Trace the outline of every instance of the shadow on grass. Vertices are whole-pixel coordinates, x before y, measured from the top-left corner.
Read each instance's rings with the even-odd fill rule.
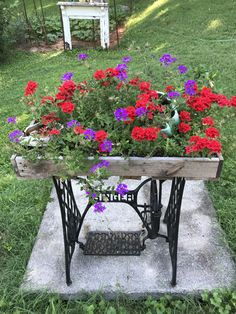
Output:
[[[231,9],[236,8],[236,2],[232,0],[223,3],[221,0],[212,1],[198,0],[182,0],[180,1],[160,0],[158,1],[145,1],[136,3],[136,11],[127,23],[127,32],[124,41],[124,45],[130,44],[130,42],[135,41],[140,45],[149,42],[153,46],[159,45],[167,42],[170,44],[179,41],[193,41],[204,40],[202,41],[225,39],[234,37],[236,33],[235,27],[234,16]]]

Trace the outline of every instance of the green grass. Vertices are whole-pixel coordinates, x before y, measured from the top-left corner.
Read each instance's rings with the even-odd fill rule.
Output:
[[[36,80],[41,86],[46,85],[52,88],[57,85],[62,74],[67,71],[74,71],[79,78],[84,79],[96,68],[102,68],[115,65],[120,62],[121,56],[129,54],[133,56],[133,61],[130,67],[132,73],[144,72],[146,60],[151,65],[145,75],[154,77],[155,82],[162,82],[159,73],[153,67],[162,53],[171,53],[188,66],[203,64],[208,68],[219,72],[219,76],[216,86],[229,96],[236,94],[235,76],[236,70],[236,55],[235,16],[234,11],[236,4],[234,0],[223,1],[217,0],[158,0],[135,1],[135,11],[127,24],[127,31],[119,50],[110,51],[92,50],[87,52],[90,56],[90,69],[79,66],[76,59],[77,51],[70,52],[28,53],[15,51],[11,53],[7,62],[0,66],[0,97],[1,101],[0,112],[1,117],[0,132],[0,205],[0,313],[116,313],[114,309],[119,313],[220,313],[218,308],[212,300],[199,301],[191,299],[173,301],[163,300],[159,302],[152,300],[135,302],[121,297],[113,302],[106,302],[101,298],[97,301],[93,298],[85,302],[79,301],[66,302],[55,296],[24,296],[19,293],[19,288],[25,269],[44,210],[49,198],[51,184],[50,180],[38,181],[17,181],[9,162],[10,152],[7,136],[11,129],[11,125],[6,125],[5,121],[6,117],[16,115],[20,117],[20,127],[24,125],[28,118],[24,113],[24,105],[19,101],[22,96],[24,87],[28,80]],[[224,146],[223,153],[225,160],[221,181],[209,183],[208,187],[221,224],[232,252],[236,257],[236,161],[235,157],[236,141],[236,126],[235,109],[226,109],[219,112],[218,117],[222,122],[222,139]],[[230,297],[227,293],[223,293],[222,300],[227,304]],[[54,1],[45,1],[43,2],[51,5]]]

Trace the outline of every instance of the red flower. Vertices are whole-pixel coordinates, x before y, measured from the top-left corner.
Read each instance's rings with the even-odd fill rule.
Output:
[[[149,97],[149,99],[153,99],[151,98],[158,99],[159,97],[157,91],[153,90],[149,90],[147,93]]]
[[[55,112],[51,112],[53,113],[49,113],[48,115],[45,115],[41,117],[41,121],[43,125],[46,125],[50,123],[55,121],[59,121],[60,120],[57,116],[56,118],[56,114]]]
[[[56,99],[59,100],[70,100],[70,99],[73,95],[76,89],[76,84],[71,80],[67,80],[69,81],[66,81],[58,88],[60,92],[56,95]]]
[[[139,142],[145,140],[150,141],[154,141],[157,137],[157,135],[160,130],[161,129],[157,128],[149,127],[147,128],[137,127],[138,126],[134,127],[132,131],[131,136],[134,140],[139,141]]]
[[[178,129],[180,133],[186,133],[190,131],[191,130],[191,126],[190,125],[183,122],[182,121],[179,125]]]
[[[82,134],[86,131],[84,130],[82,130],[84,129],[80,126],[76,126],[74,129],[74,133],[78,135],[81,134]]]
[[[205,132],[206,136],[212,138],[219,137],[220,135],[219,131],[215,128],[214,127],[211,127],[207,128]]]
[[[127,110],[128,116],[132,122],[134,120],[136,116],[136,112],[135,107],[131,106],[129,106],[125,108],[126,112]]]
[[[36,92],[38,85],[37,83],[33,81],[29,81],[27,84],[26,89],[25,87],[25,92],[24,96],[32,95]]]
[[[220,153],[222,149],[222,147],[221,143],[216,140],[209,140],[207,147],[211,152],[216,153]]]
[[[201,119],[203,125],[208,125],[213,126],[214,124],[214,119],[211,117],[209,116]]]
[[[100,130],[96,132],[95,136],[95,140],[99,142],[103,142],[108,136],[107,132],[104,131],[104,130]]]
[[[232,96],[232,98],[230,100],[230,105],[234,107],[236,107],[236,96]]]
[[[139,86],[140,82],[140,79],[138,78],[134,78],[130,80],[129,83],[131,86]]]
[[[50,131],[49,132],[48,134],[51,135],[59,135],[61,131],[54,128]]]
[[[148,91],[150,89],[151,85],[151,83],[147,82],[141,82],[139,86],[140,88],[140,90],[144,91]]]
[[[102,70],[97,70],[94,74],[95,81],[96,80],[101,80],[107,77],[106,76],[106,75],[104,71]]]
[[[168,92],[176,90],[174,89],[176,88],[172,85],[168,85],[167,87],[166,85],[165,92],[167,92],[168,94]]]
[[[148,114],[148,118],[149,120],[153,120],[154,116],[154,113],[153,112],[149,112]]]
[[[190,154],[192,151],[192,146],[186,146],[185,148],[185,152],[186,154]]]
[[[156,107],[154,103],[152,102],[148,102],[147,105],[147,109],[150,111],[155,111],[156,109]]]
[[[154,141],[157,137],[158,129],[151,127],[147,127],[149,128],[144,129],[144,134],[145,140],[152,141]]]
[[[142,93],[137,96],[138,99],[140,100],[144,100],[149,101],[151,98],[148,92],[144,92],[146,93]]]
[[[214,139],[202,138],[198,136],[192,136],[190,139],[190,143],[193,143],[193,145],[187,146],[185,149],[187,154],[194,152],[198,152],[204,150],[204,149],[208,149],[210,152],[211,153],[220,153],[222,148],[221,145],[221,143]]]
[[[189,112],[185,111],[181,111],[179,116],[180,116],[181,121],[185,121],[190,122],[191,121],[190,114]]]
[[[59,89],[60,90],[62,89],[66,91],[72,95],[76,89],[76,84],[71,80],[67,80],[69,81],[65,81]]]
[[[190,107],[197,111],[203,111],[207,109],[210,109],[211,105],[211,99],[208,97],[203,97],[193,96],[188,98],[187,103]]]
[[[230,104],[230,100],[224,95],[218,94],[217,101],[219,106],[222,107],[228,106],[229,108]]]
[[[191,136],[191,137],[189,141],[189,142],[193,143],[197,143],[201,138],[198,136]]]
[[[218,95],[211,92],[213,91],[208,87],[203,87],[200,93],[201,96],[204,97],[209,98],[212,102],[216,102],[218,97]]]
[[[146,108],[146,106],[148,102],[148,100],[146,99],[140,99],[142,100],[137,100],[136,103],[135,107],[138,108],[139,108],[141,107]]]
[[[134,140],[139,141],[143,141],[145,137],[145,130],[141,127],[136,127],[138,126],[134,127],[131,133],[131,136]]]
[[[179,116],[181,121],[185,121],[190,122],[191,120],[190,116],[190,112],[186,111],[180,111],[180,112]]]
[[[161,113],[163,113],[166,108],[166,106],[164,105],[156,105],[155,110],[156,110]]]
[[[122,83],[121,81],[117,86],[117,90],[120,91],[121,87],[125,86],[124,85],[123,81]]]
[[[74,108],[75,107],[73,103],[69,102],[63,102],[58,106],[60,106],[63,112],[71,114],[73,112]]]
[[[45,97],[42,97],[40,102],[42,103],[40,104],[50,103],[55,101],[53,97],[51,96],[44,96]]]
[[[105,71],[107,77],[111,77],[110,78],[118,75],[119,73],[119,71],[117,69],[113,68],[107,68]]]

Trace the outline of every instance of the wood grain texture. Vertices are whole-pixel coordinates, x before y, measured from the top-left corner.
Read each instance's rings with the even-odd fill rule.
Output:
[[[164,157],[153,157],[149,158],[135,157],[130,157],[128,160],[121,157],[105,157],[100,160],[106,160],[110,162],[109,169],[110,175],[129,177],[146,176],[161,179],[169,179],[175,177],[184,177],[190,180],[214,180],[220,176],[223,160],[222,156],[212,158],[198,158]],[[39,162],[35,164],[31,163],[20,156],[13,156],[11,158],[13,166],[18,177],[23,179],[46,178],[53,176],[61,176],[65,175],[74,176],[78,176],[87,175],[87,173],[69,173],[66,169],[65,165],[62,160],[56,163],[56,162],[49,160],[39,160]],[[93,159],[89,158],[88,162],[93,166]]]

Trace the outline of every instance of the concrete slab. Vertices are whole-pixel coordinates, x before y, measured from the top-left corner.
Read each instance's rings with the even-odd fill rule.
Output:
[[[115,298],[120,291],[133,298],[143,297],[148,295],[159,296],[164,294],[181,295],[196,295],[205,290],[211,290],[217,288],[232,288],[236,283],[236,268],[223,237],[223,233],[218,224],[213,206],[202,181],[187,181],[182,206],[179,237],[177,284],[174,288],[170,286],[171,268],[168,246],[164,239],[147,240],[146,244],[147,248],[138,256],[85,256],[80,249],[76,248],[72,261],[71,269],[72,285],[68,287],[65,282],[64,257],[64,251],[60,212],[55,190],[51,190],[53,201],[47,206],[27,268],[21,288],[25,291],[36,292],[47,290],[49,292],[58,293],[65,298],[82,298],[91,293],[99,291],[104,293],[106,298]],[[86,232],[95,230],[104,231],[110,230],[115,231],[129,230],[134,231],[140,230],[142,226],[136,213],[125,204],[107,204],[107,210],[102,214],[96,214],[91,210],[87,216],[81,237],[81,241],[86,237]],[[73,184],[75,194],[79,209],[83,210],[86,200],[84,193],[80,191],[78,185]],[[165,182],[163,186],[163,202],[165,211],[168,200],[167,196],[170,190],[170,182]],[[149,189],[145,186],[140,196],[140,202],[149,201]],[[141,181],[126,180],[129,189],[135,188]],[[117,177],[109,178],[109,183],[116,183]],[[165,233],[165,225],[162,223],[161,230]]]

